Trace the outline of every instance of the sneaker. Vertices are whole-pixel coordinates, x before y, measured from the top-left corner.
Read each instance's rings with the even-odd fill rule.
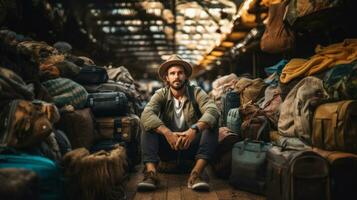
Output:
[[[204,180],[202,178],[197,172],[192,172],[189,178],[188,183],[188,188],[195,190],[201,190],[199,191],[205,190],[205,191],[209,190],[209,184]]]
[[[153,190],[157,189],[157,188],[159,184],[159,179],[157,173],[152,171],[145,171],[144,174],[144,178],[142,182],[138,183],[137,187],[139,191],[140,190]]]

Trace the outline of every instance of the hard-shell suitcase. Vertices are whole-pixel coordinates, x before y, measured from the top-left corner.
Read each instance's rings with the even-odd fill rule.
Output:
[[[72,112],[66,112],[62,113],[60,120],[58,124],[56,124],[56,128],[61,130],[65,133],[69,140],[73,149],[84,147],[88,149],[93,145],[95,134],[93,114],[89,108],[84,108],[86,109],[76,110]]]
[[[328,161],[318,154],[310,150],[304,150],[300,151],[294,150],[286,150],[274,145],[267,153],[267,163],[268,161],[266,182],[267,188],[266,192],[267,200],[330,200],[330,189],[329,166]]]
[[[330,165],[331,190],[331,199],[335,200],[344,199],[349,199],[352,197],[357,196],[356,184],[357,176],[357,155],[345,152],[329,151],[322,150],[317,148],[313,148],[313,152],[314,151],[323,157],[326,158]]]
[[[106,117],[96,118],[96,123],[98,130],[99,135],[103,138],[110,139],[114,139],[114,138],[124,142],[129,142],[132,140],[132,136],[139,125],[135,120],[134,118],[126,116],[122,117]]]
[[[57,165],[52,161],[44,157],[18,153],[12,154],[14,153],[4,154],[7,152],[3,151],[0,155],[0,168],[21,168],[30,170],[35,172],[39,178],[40,200],[58,200],[62,199],[63,191],[63,178],[62,173]]]
[[[87,106],[91,108],[93,112],[96,117],[113,116],[122,116],[126,114],[127,114],[128,105],[128,101],[126,96],[124,93],[120,92],[101,92],[99,93],[95,93],[89,94],[87,101]]]
[[[121,117],[114,117],[96,118],[96,123],[99,134],[101,139],[94,144],[91,151],[105,150],[109,150],[116,144],[120,143],[127,148],[127,152],[129,161],[129,165],[135,164],[139,163],[141,159],[140,142],[140,137],[142,130],[139,117],[135,115],[131,114],[130,115]]]

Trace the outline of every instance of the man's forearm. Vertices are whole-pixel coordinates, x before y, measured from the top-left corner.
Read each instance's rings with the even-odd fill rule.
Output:
[[[200,121],[196,123],[200,131],[202,131],[209,128],[211,127],[206,123],[204,122],[200,122]]]
[[[163,135],[170,134],[172,132],[169,128],[164,125],[160,125],[160,126],[155,129],[154,129],[156,133]]]

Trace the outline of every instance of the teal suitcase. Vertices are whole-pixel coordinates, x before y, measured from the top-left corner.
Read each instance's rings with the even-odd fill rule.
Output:
[[[3,151],[0,155],[0,168],[20,168],[30,170],[35,172],[39,178],[39,184],[40,200],[59,200],[63,198],[63,178],[61,171],[57,165],[52,161],[44,157],[18,153],[14,154],[4,154]]]

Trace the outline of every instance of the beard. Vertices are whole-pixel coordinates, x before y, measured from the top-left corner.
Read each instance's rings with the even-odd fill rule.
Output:
[[[175,90],[180,90],[185,86],[186,80],[183,81],[177,80],[169,84],[170,87]]]

